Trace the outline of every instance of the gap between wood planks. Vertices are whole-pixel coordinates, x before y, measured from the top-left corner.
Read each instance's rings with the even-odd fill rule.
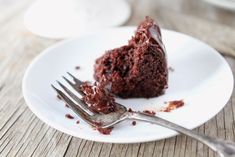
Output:
[[[2,91],[5,86],[3,83],[1,86],[0,84],[0,93]]]

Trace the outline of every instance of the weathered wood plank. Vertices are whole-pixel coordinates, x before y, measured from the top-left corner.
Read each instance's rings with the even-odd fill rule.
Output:
[[[113,146],[113,144],[103,144],[103,145],[99,154],[99,157],[109,157]]]
[[[64,155],[67,157],[76,157],[80,148],[81,144],[83,140],[81,139],[80,139],[73,137]]]
[[[153,157],[156,156],[163,156],[163,151],[165,144],[166,140],[159,140],[161,141],[156,141],[155,144],[154,150]]]
[[[43,122],[39,121],[39,122],[36,126],[32,131],[28,138],[26,139],[24,143],[20,143],[23,144],[21,148],[16,152],[15,156],[20,156],[18,157],[25,156],[30,156],[37,147],[38,147],[39,143],[40,142],[34,142],[36,141],[40,141],[44,138],[46,133],[49,129],[49,126],[45,125]]]
[[[149,142],[145,144],[144,143],[144,147],[143,156],[141,157],[146,157],[153,156],[155,144],[155,142]]]
[[[176,143],[176,138],[174,137],[172,138],[167,139],[165,145],[164,149],[163,156],[167,156],[172,157],[174,156],[175,147]]]
[[[95,142],[91,141],[86,141],[83,147],[79,153],[79,155],[77,156],[81,156],[88,157],[90,153],[90,151],[92,148]]]
[[[63,133],[59,141],[53,145],[53,146],[50,150],[47,156],[54,157],[62,156],[64,154],[72,139],[72,137],[68,135]]]
[[[27,131],[31,129],[30,127],[33,122],[34,121],[36,117],[30,112],[29,111],[22,114],[22,115],[19,119],[19,120],[15,122],[15,123],[9,130],[2,138],[1,141],[3,141],[2,145],[0,147],[0,151],[2,156],[6,156],[9,152],[15,145],[21,141],[22,137],[26,135]],[[22,127],[26,129],[26,131],[17,129],[21,127]],[[31,119],[28,119],[29,118]]]
[[[54,141],[56,140],[55,135],[57,133],[58,136],[58,133],[56,131],[56,130],[50,128],[46,133],[43,139],[40,140],[42,141],[37,141],[38,145],[37,146],[34,150],[31,150],[31,152],[30,156],[34,156],[37,157],[45,155],[43,156],[45,156],[48,151],[49,146],[48,146],[52,139]]]
[[[217,132],[216,123],[216,119],[214,118],[210,120],[210,123],[206,123],[205,126],[205,134],[207,134],[209,136],[213,137],[217,137]],[[213,157],[215,154],[212,150],[208,149],[208,156]]]
[[[125,153],[125,156],[128,157],[137,157],[139,152],[140,152],[141,144],[139,143],[135,144],[128,144],[128,148]]]
[[[20,1],[10,0],[4,0],[0,1],[0,8],[1,12],[0,17],[0,24],[2,27],[5,23],[9,21],[9,19],[14,19],[14,15],[15,16],[19,13],[23,12],[23,10],[24,10],[29,6],[31,1],[29,0]]]
[[[103,143],[95,142],[91,150],[90,149],[89,157],[99,157],[100,154],[103,146]]]
[[[120,157],[118,156],[122,157],[125,156],[125,151],[122,151],[123,149],[126,150],[124,149],[128,146],[125,144],[114,144],[110,153],[110,156],[115,157]]]

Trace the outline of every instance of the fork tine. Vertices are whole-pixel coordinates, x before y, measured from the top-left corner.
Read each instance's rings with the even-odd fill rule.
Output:
[[[83,96],[85,95],[81,90],[79,87],[79,85],[73,83],[65,77],[63,76],[62,76],[65,81],[77,91],[77,92]]]
[[[90,115],[85,112],[69,98],[60,90],[58,89],[53,85],[51,85],[52,87],[57,93],[69,106],[73,111],[85,121],[89,124],[93,126],[96,126],[93,121],[92,121],[90,117],[91,117]]]
[[[74,92],[72,92],[66,87],[61,83],[58,81],[57,82],[68,95],[77,102],[81,109],[85,111],[86,113],[90,115],[93,114],[94,114],[87,106],[83,100],[82,100],[74,94],[72,93]]]
[[[67,72],[73,79],[76,84],[80,86],[81,85],[84,83],[82,81],[78,79],[70,73],[68,72]]]

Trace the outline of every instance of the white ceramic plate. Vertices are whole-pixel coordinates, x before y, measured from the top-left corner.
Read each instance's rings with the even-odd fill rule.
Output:
[[[57,100],[55,91],[50,87],[58,79],[62,81],[61,76],[66,74],[67,70],[83,80],[93,80],[93,67],[95,59],[103,54],[105,50],[117,47],[127,43],[127,41],[133,34],[135,28],[131,27],[124,27],[122,28],[115,28],[82,36],[71,40],[66,40],[47,49],[38,56],[30,65],[27,70],[23,79],[23,94],[27,104],[34,114],[35,114],[43,121],[52,127],[65,133],[84,139],[102,142],[123,143],[131,143],[158,140],[176,135],[176,132],[153,124],[138,122],[136,126],[132,126],[130,121],[126,121],[117,125],[110,135],[102,135],[96,131],[77,117],[76,120],[72,120],[65,118],[66,112],[74,115],[72,111],[64,106],[64,102]],[[233,87],[233,78],[231,70],[226,62],[217,51],[198,40],[183,34],[166,30],[162,30],[163,40],[167,50],[169,66],[176,70],[169,73],[169,87],[164,95],[150,99],[125,99],[127,100],[118,99],[117,101],[135,110],[142,110],[147,109],[156,110],[163,106],[165,101],[181,99],[185,100],[185,106],[168,113],[157,113],[158,116],[190,129],[194,128],[204,123],[217,114],[225,105],[231,95]],[[77,65],[81,66],[81,70],[74,70]],[[75,124],[77,119],[80,120],[80,124]]]
[[[225,9],[233,11],[235,11],[235,0],[203,0],[211,4],[219,7]]]

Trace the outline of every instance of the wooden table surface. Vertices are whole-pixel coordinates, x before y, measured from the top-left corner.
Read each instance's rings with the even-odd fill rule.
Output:
[[[62,156],[71,157],[79,156],[84,157],[88,156],[93,157],[107,157],[111,156],[122,157],[140,157],[144,156],[149,157],[169,157],[173,156],[180,157],[193,157],[197,156],[204,157],[215,156],[215,153],[206,146],[183,135],[181,135],[167,139],[145,143],[127,144],[110,144],[88,141],[73,137],[56,130],[50,127],[38,119],[27,107],[22,95],[21,83],[25,70],[34,57],[36,57],[42,50],[59,41],[39,37],[34,35],[26,30],[23,25],[23,14],[33,1],[27,0],[0,0],[0,157],[11,156],[18,156],[22,157],[27,156],[53,156],[58,157]],[[133,10],[132,15],[126,25],[137,25],[140,20],[142,20],[145,15],[149,15],[158,21],[163,28],[171,29],[191,35],[204,41],[209,44],[223,54],[235,73],[235,59],[233,58],[235,53],[235,13],[214,7],[200,0],[196,1],[190,0],[177,0],[173,1],[167,0],[129,0]],[[234,93],[224,109],[213,118],[203,125],[194,130],[211,136],[234,141],[235,127],[235,118],[234,114],[235,110],[235,93]]]

